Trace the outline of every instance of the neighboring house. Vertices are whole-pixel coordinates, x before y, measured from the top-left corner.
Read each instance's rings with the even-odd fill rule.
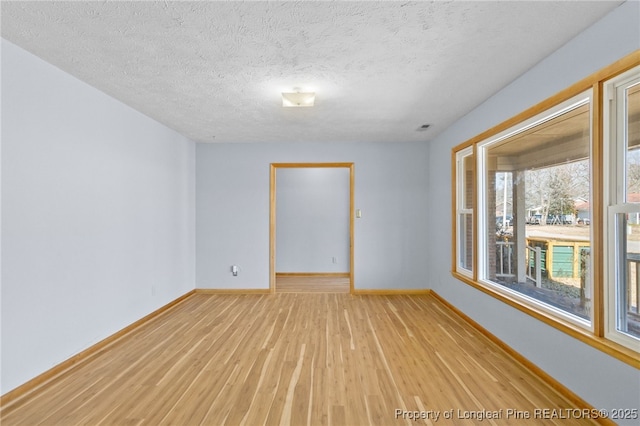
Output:
[[[576,201],[575,207],[576,211],[576,219],[579,221],[590,220],[590,203],[586,200],[580,199]],[[631,224],[640,224],[640,213],[629,214],[628,223]],[[628,202],[635,203],[640,203],[640,193],[629,193],[627,197]]]
[[[576,216],[576,220],[580,222],[581,221],[590,220],[590,204],[588,200],[582,199],[577,199],[575,205]]]
[[[632,214],[629,214],[628,221],[629,224],[636,224],[636,225],[640,224],[640,213],[636,213]],[[631,194],[627,194],[627,201],[633,203],[640,203],[640,193],[629,193]]]
[[[527,211],[527,217],[533,217],[537,215],[542,215],[542,206],[536,206],[538,207],[529,208],[525,211]]]

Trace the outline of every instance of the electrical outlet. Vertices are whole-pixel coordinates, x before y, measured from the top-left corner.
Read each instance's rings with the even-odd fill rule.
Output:
[[[337,259],[336,257],[332,257],[332,262],[333,264],[337,264]]]

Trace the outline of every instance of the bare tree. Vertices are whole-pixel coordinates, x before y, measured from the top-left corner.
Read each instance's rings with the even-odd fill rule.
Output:
[[[544,221],[550,215],[565,215],[575,213],[575,199],[580,198],[589,199],[590,177],[589,165],[587,159],[556,166],[527,171],[525,175],[526,195],[526,207],[530,209],[539,208]]]
[[[636,149],[628,150],[627,159],[627,168],[626,173],[627,185],[627,189],[628,193],[640,193],[640,149]]]

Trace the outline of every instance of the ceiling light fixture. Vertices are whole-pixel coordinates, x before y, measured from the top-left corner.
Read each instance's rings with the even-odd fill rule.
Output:
[[[301,92],[298,91],[294,92],[282,92],[282,107],[310,107],[314,106],[315,96],[315,92]]]

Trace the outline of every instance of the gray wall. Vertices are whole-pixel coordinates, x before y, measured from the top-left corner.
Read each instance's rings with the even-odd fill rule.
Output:
[[[195,260],[195,144],[176,133],[2,39],[2,226],[1,393],[7,392],[194,288]]]
[[[450,227],[451,215],[441,213],[439,226],[429,226],[427,240],[440,242],[440,248],[430,245],[428,265],[429,286],[494,334],[597,408],[637,407],[640,400],[640,375],[637,370],[523,313],[453,278],[449,272],[451,245]],[[439,200],[448,205],[451,199],[452,189],[450,183],[450,156],[452,147],[511,117],[628,54],[640,47],[640,2],[627,2],[550,56],[446,130],[430,146],[428,163],[429,175],[428,191],[430,199]],[[435,217],[440,209],[436,204],[429,204],[427,217]]]
[[[355,208],[362,209],[362,218],[355,220],[354,263],[354,284],[356,289],[414,289],[425,288],[427,248],[429,244],[425,237],[428,224],[426,214],[428,199],[427,195],[426,144],[413,143],[382,144],[378,143],[335,143],[327,144],[261,143],[247,144],[196,144],[197,173],[196,215],[197,219],[197,249],[196,288],[269,289],[269,177],[270,163],[302,162],[355,162]],[[241,270],[237,278],[231,275],[230,266],[234,264],[239,265]]]
[[[349,168],[276,168],[276,272],[349,272],[349,251],[350,195]]]

